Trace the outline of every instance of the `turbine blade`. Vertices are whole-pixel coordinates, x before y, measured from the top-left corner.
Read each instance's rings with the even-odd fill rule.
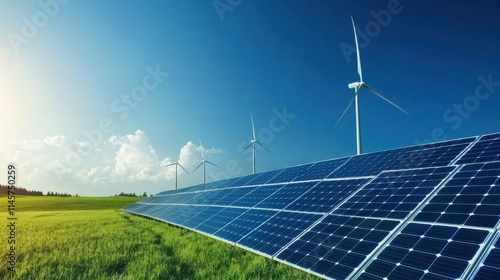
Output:
[[[256,143],[260,146],[266,150],[270,153],[273,153],[271,151],[264,146],[259,142],[257,141],[258,142],[254,142]]]
[[[193,173],[201,166],[203,165],[204,161],[202,161],[193,171]]]
[[[409,115],[406,111],[384,96],[379,92],[370,86],[365,83],[364,82],[362,86],[365,87],[387,102],[400,110],[406,114]]]
[[[189,172],[179,163],[176,164],[181,167],[185,172],[189,174]]]
[[[334,127],[334,130],[338,124],[339,124],[341,120],[344,116],[354,101],[357,94],[358,94],[359,88],[358,90],[357,88],[355,93],[348,104],[346,108],[337,122]]]
[[[203,160],[205,160],[204,149],[201,142],[201,140],[199,137],[200,149],[202,156]]]
[[[253,135],[253,139],[256,140],[256,136],[254,124],[252,113],[251,115],[250,113],[251,117],[252,127]]]
[[[352,15],[351,18],[354,32],[356,48],[357,58],[357,68],[360,79],[360,82],[363,82],[362,73],[360,57],[359,47],[358,42],[357,36],[356,29]]]
[[[177,164],[178,163],[174,163],[170,164],[164,165],[164,167],[172,166]]]
[[[253,145],[251,144],[253,143],[250,144],[241,152],[238,154],[240,155],[244,152]]]
[[[206,163],[208,163],[212,165],[222,169],[221,167],[214,163],[209,161],[206,161]]]

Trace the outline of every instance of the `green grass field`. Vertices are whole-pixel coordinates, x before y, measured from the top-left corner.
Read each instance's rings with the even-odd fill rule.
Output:
[[[243,279],[316,279],[316,277],[291,267],[203,235],[163,223],[136,217],[118,210],[124,206],[136,202],[141,198],[113,197],[105,198],[37,197],[17,197],[16,247],[17,259],[16,274],[12,279]],[[2,241],[0,252],[0,279],[10,278],[7,268],[7,255],[9,246],[7,242],[8,230],[6,226],[1,226]],[[0,218],[8,225],[6,206],[0,214]],[[0,205],[6,205],[7,198],[2,196]]]

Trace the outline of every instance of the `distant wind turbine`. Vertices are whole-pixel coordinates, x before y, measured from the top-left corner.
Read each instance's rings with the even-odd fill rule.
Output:
[[[397,105],[388,99],[379,92],[364,82],[363,83],[360,55],[357,36],[356,32],[356,28],[352,16],[351,17],[354,32],[357,56],[357,67],[360,80],[359,82],[355,82],[348,84],[348,87],[355,90],[355,94],[351,99],[347,107],[337,122],[335,126],[336,127],[348,110],[354,101],[355,102],[356,120],[356,125],[357,147],[357,153],[359,156],[362,152],[360,125],[360,117],[358,95],[360,88],[365,88],[369,90],[387,102],[403,112],[408,115],[408,113]]]
[[[256,160],[255,147],[257,143],[259,145],[266,150],[271,153],[271,151],[269,150],[259,142],[257,141],[256,136],[253,118],[252,114],[250,114],[251,118],[253,135],[253,138],[250,143],[240,154],[240,155],[244,152],[249,148],[252,147],[253,163],[253,174],[255,174],[256,170]]]
[[[206,163],[208,163],[214,166],[221,168],[221,167],[215,164],[214,163],[207,160],[206,160],[204,152],[204,148],[202,148],[201,139],[199,139],[200,144],[200,148],[202,156],[202,161],[193,171],[193,173],[201,166],[203,165],[203,182],[205,185],[206,181],[206,175],[205,177],[206,171]]]
[[[178,175],[178,168],[177,168],[178,166],[182,168],[186,173],[189,173],[178,161],[177,162],[170,164],[166,165],[166,167],[175,165],[175,189],[177,189]]]

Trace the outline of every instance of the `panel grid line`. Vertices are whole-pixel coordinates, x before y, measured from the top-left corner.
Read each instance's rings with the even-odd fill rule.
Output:
[[[462,159],[462,157],[466,154],[480,141],[481,137],[476,137],[476,139],[472,142],[459,154],[456,157],[450,164],[451,165],[458,165],[457,162]]]

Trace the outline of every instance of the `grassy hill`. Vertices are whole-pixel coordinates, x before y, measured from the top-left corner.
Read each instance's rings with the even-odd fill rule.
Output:
[[[118,210],[122,207],[140,200],[142,198],[118,197],[93,198],[81,197],[17,197],[16,244],[17,261],[16,274],[12,279],[242,279],[315,279],[316,277],[288,266],[194,232],[170,226],[166,224],[133,216]],[[0,251],[0,279],[10,278],[7,269],[6,255],[8,251],[7,239],[7,227],[2,227],[2,244]],[[6,222],[7,212],[0,212],[0,218]],[[0,197],[0,201],[6,201],[6,197]]]

